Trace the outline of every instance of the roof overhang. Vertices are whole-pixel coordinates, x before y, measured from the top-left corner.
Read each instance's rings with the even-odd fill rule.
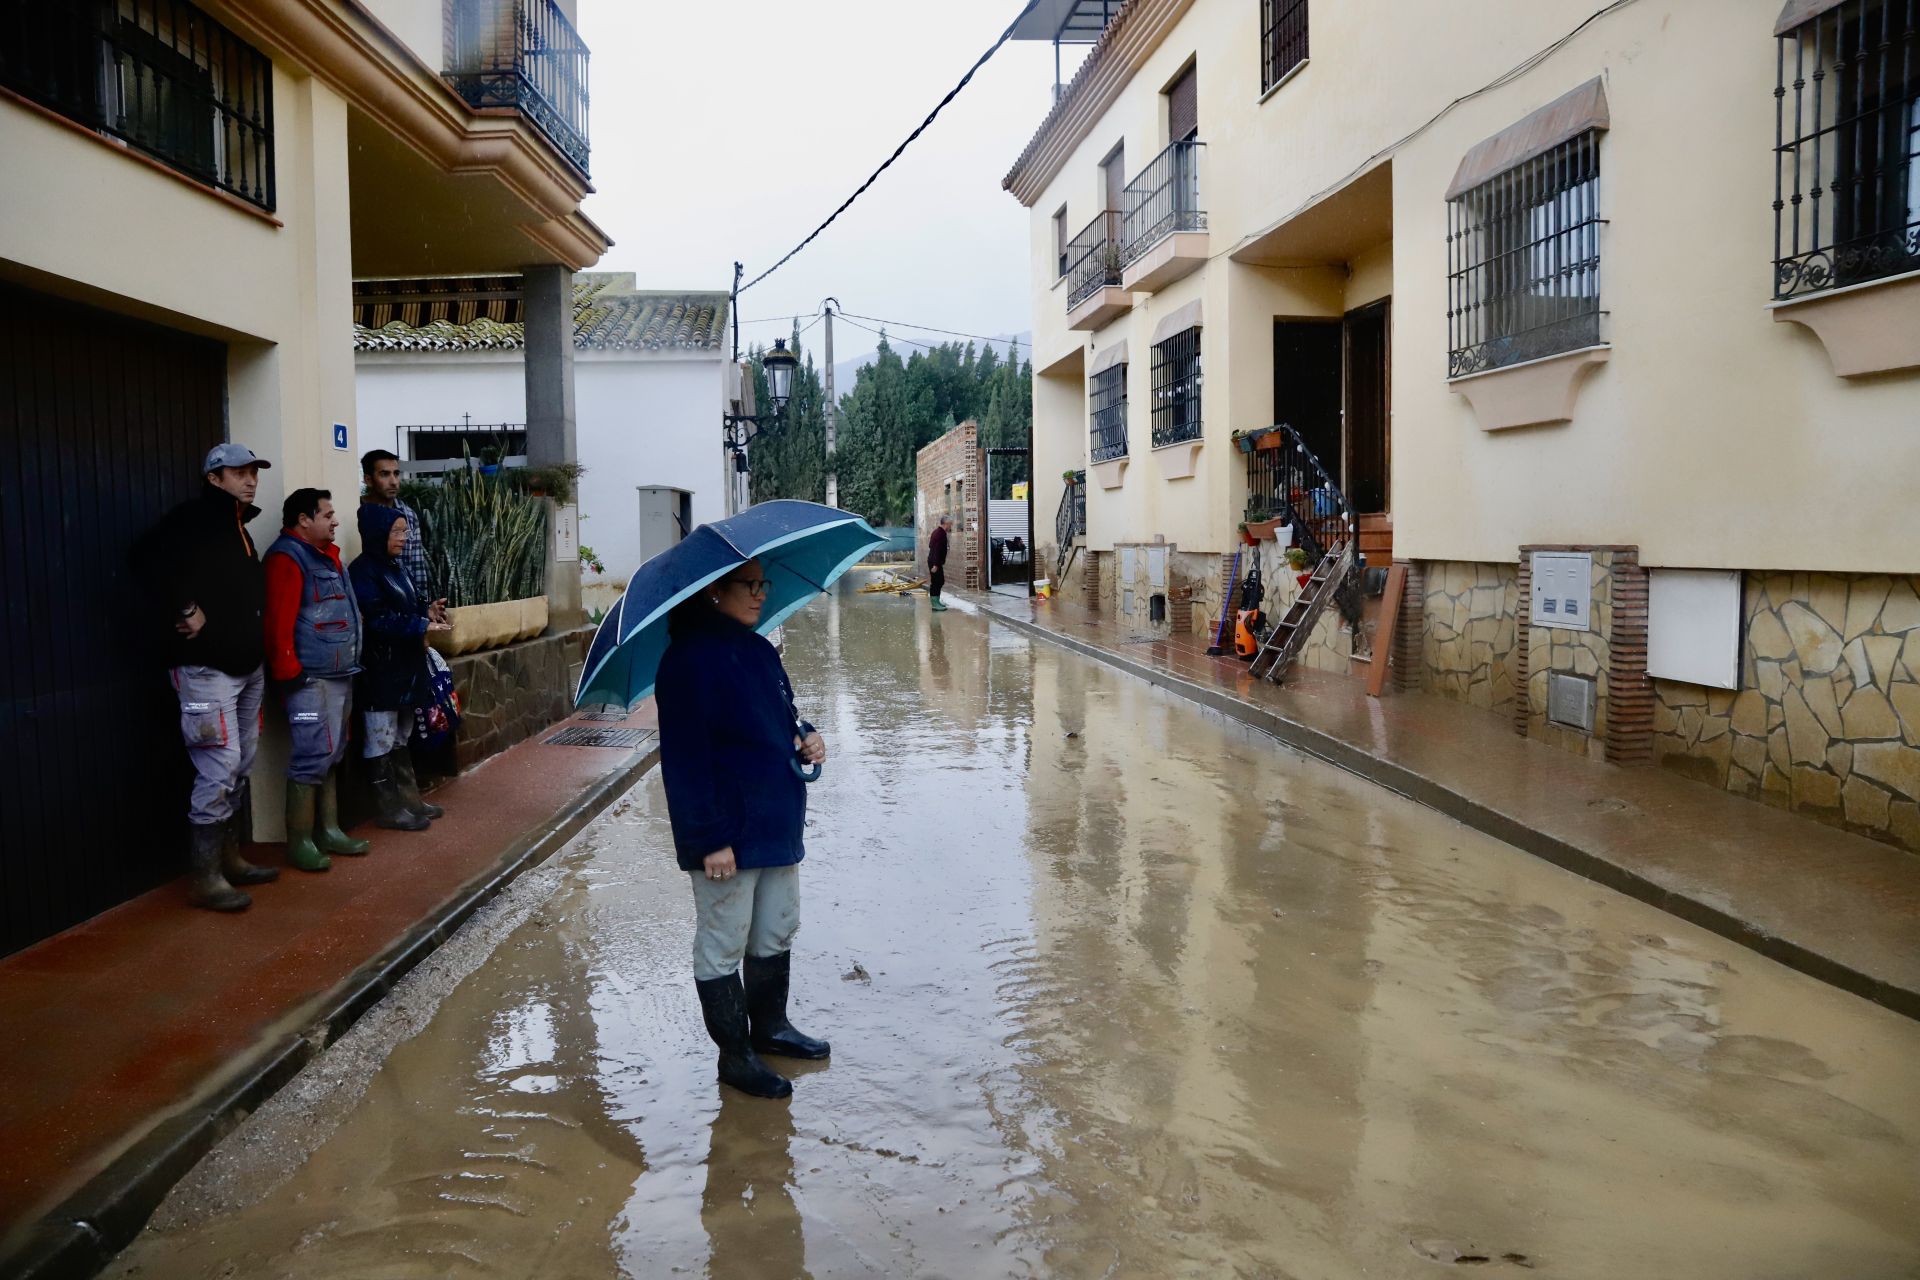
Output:
[[[1077,147],[1100,122],[1133,77],[1191,7],[1195,0],[1127,0],[1002,182],[1004,188],[1031,209]]]
[[[1099,39],[1110,19],[1123,7],[1125,0],[1037,0],[1032,9],[1026,12],[1015,22],[1011,38],[1015,40],[1069,43],[1094,43]]]
[[[1346,262],[1392,238],[1392,166],[1388,159],[1340,186],[1317,197],[1265,228],[1245,238],[1228,256],[1238,263],[1262,266],[1303,266]]]
[[[475,110],[357,0],[225,0],[219,15],[278,61],[301,68],[342,96],[349,108],[356,275],[385,275],[499,271],[544,263],[583,270],[598,261],[612,242],[579,208],[592,184],[531,121],[513,109]],[[377,235],[380,205],[389,211],[436,202],[422,182],[441,188],[439,204],[466,211],[459,220],[437,223],[432,252],[422,252],[417,226]],[[452,228],[472,227],[473,243],[464,247]]]

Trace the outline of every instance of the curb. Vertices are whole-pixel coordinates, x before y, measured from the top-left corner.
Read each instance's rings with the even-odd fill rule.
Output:
[[[1680,893],[1585,848],[1539,830],[1406,767],[1370,753],[1325,732],[1154,667],[1021,618],[1010,617],[986,606],[977,606],[979,614],[1016,630],[1108,665],[1257,730],[1301,752],[1395,792],[1564,869],[1674,915],[1820,981],[1920,1021],[1920,990],[1897,985],[1766,930],[1722,907]]]
[[[0,1275],[15,1280],[84,1280],[95,1275],[135,1238],[167,1194],[215,1145],[384,997],[405,974],[447,941],[470,916],[524,873],[547,861],[654,766],[658,759],[657,741],[575,798],[546,829],[515,841],[491,868],[463,884],[440,907],[326,993],[302,1025],[244,1055],[213,1091],[157,1124],[70,1197],[23,1232],[0,1257]]]

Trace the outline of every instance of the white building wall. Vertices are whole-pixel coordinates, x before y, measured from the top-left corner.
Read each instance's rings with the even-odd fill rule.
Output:
[[[623,583],[639,563],[638,487],[668,486],[691,491],[695,523],[720,519],[725,513],[725,471],[721,429],[724,360],[720,352],[578,352],[575,359],[578,457],[585,471],[580,486],[581,541],[599,555],[607,567],[606,580]],[[439,353],[368,352],[356,358],[361,449],[381,447],[406,455],[395,443],[399,425],[458,423],[466,413],[474,424],[515,423],[525,420],[524,369],[519,352]]]

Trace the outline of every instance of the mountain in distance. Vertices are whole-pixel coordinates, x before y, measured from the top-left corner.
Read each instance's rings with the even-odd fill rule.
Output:
[[[872,363],[877,352],[877,340],[859,329],[836,325],[837,346],[848,342],[842,334],[854,334],[875,344],[860,355],[834,363],[835,395],[844,395],[851,391],[859,369]],[[963,343],[968,340],[911,330],[901,330],[897,333],[889,333],[889,342],[904,361],[915,351],[924,349],[913,345],[904,339],[936,346],[942,341]],[[991,343],[998,356],[1004,359],[1009,342],[1018,342],[1023,360],[1031,359],[1031,330],[995,337]],[[818,332],[808,335],[809,339],[817,343]],[[984,345],[975,339],[976,350]]]

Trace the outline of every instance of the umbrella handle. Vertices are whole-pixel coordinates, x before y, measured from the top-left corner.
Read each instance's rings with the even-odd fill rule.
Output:
[[[823,765],[819,764],[804,766],[797,751],[790,761],[790,765],[797,776],[807,783],[816,782],[822,775]],[[816,731],[814,726],[805,721],[800,721],[797,726],[799,736],[803,737]]]

